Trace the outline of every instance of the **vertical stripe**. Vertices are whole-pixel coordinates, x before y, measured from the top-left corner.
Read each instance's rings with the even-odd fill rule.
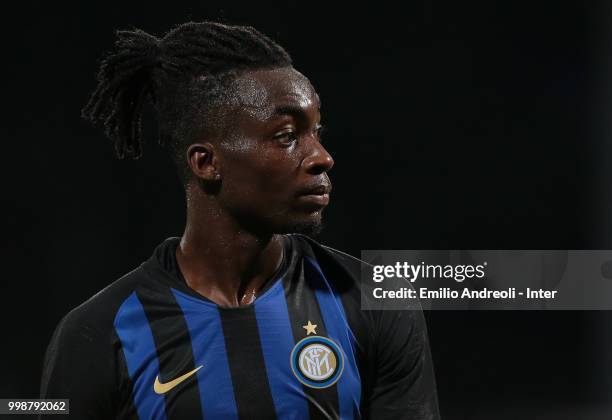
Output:
[[[327,280],[317,263],[309,257],[305,257],[306,262],[305,271],[310,280],[316,284],[315,293],[328,333],[328,337],[334,340],[344,352],[345,360],[344,372],[337,383],[340,417],[342,419],[351,419],[360,417],[359,409],[361,388],[359,373],[355,356],[355,338],[348,324],[340,297],[336,295],[332,286]]]
[[[283,282],[290,321],[294,337],[296,343],[309,335],[303,326],[310,322],[316,326],[315,335],[327,337],[328,333],[320,311],[319,305],[315,296],[315,284],[309,283],[304,274],[304,259],[300,258],[295,264],[289,275],[284,278]],[[337,384],[328,387],[316,389],[308,386],[302,385],[306,397],[309,402],[309,415],[311,420],[323,419],[330,420],[339,418],[339,410]]]
[[[153,385],[159,369],[157,354],[149,324],[141,304],[133,292],[121,306],[114,321],[115,329],[121,341],[129,375],[134,385],[134,401],[140,419],[166,419],[164,397],[153,392]]]
[[[238,414],[234,391],[220,316],[216,305],[185,294],[175,289],[171,289],[183,313],[191,338],[192,347],[196,366],[204,366],[197,373],[202,411],[205,419],[238,419]]]
[[[142,288],[136,292],[138,299],[142,305],[149,323],[157,352],[159,363],[159,381],[165,383],[194,370],[197,366],[195,364],[189,331],[182,311],[170,289],[161,289],[161,291]],[[180,420],[188,418],[193,420],[202,419],[201,400],[196,377],[195,375],[163,394],[166,402],[166,415],[169,420]]]
[[[287,418],[296,419],[308,419],[308,406],[302,385],[295,377],[291,371],[290,360],[291,352],[295,343],[293,335],[283,288],[281,282],[277,282],[264,297],[255,301],[255,314],[268,378],[277,417],[281,419]]]
[[[238,411],[240,419],[251,419],[255,418],[268,419],[276,417],[275,410],[265,365],[264,357],[262,352],[254,306],[250,306],[238,308],[219,308],[225,341],[227,348],[227,353]]]
[[[119,386],[119,393],[125,402],[126,403],[120,405],[117,415],[118,418],[133,419],[138,419],[138,412],[133,397],[133,393],[134,385],[129,374],[129,370],[128,369],[124,351],[119,351],[117,356],[118,360],[118,370],[120,371],[121,383]],[[116,329],[112,329],[111,333],[113,336],[113,342],[121,343],[121,340],[117,334]]]

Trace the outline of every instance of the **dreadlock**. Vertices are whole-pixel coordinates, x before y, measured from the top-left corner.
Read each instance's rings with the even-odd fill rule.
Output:
[[[143,145],[141,124],[143,109],[147,103],[152,103],[157,111],[159,122],[159,143],[172,149],[173,158],[179,167],[185,165],[183,153],[188,141],[206,124],[206,114],[240,71],[265,69],[291,66],[291,59],[285,50],[269,38],[250,26],[231,26],[213,22],[189,22],[177,26],[162,37],[158,38],[139,29],[118,31],[114,50],[102,60],[97,77],[98,83],[81,115],[96,125],[102,125],[106,134],[113,142],[118,158],[130,157],[136,159],[142,155]]]

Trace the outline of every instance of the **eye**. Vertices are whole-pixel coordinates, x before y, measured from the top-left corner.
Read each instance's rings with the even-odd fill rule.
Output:
[[[322,140],[322,136],[325,130],[325,128],[323,125],[319,124],[318,123],[315,127],[314,132],[317,137],[318,137],[320,143]]]
[[[275,134],[273,138],[278,141],[284,146],[288,146],[297,141],[298,137],[294,130],[284,130]]]

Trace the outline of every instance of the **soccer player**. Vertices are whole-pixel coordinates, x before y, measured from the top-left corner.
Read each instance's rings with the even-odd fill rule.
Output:
[[[142,156],[141,121],[142,108],[150,102],[157,110],[161,143],[168,148],[183,181],[187,199],[187,223],[182,237],[163,240],[148,260],[67,314],[56,329],[47,352],[41,387],[42,398],[70,398],[70,416],[79,419],[354,419],[438,419],[437,399],[423,314],[414,310],[392,311],[360,310],[360,261],[309,239],[321,227],[322,213],[329,200],[331,185],[327,174],[334,162],[321,143],[320,99],[308,79],[294,68],[287,51],[253,28],[206,22],[181,24],[160,39],[140,30],[117,31],[116,49],[102,60],[97,86],[83,112],[85,118],[102,125],[114,143],[118,158]]]

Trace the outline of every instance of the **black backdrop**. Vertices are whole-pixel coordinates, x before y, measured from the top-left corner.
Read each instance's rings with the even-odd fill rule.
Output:
[[[322,97],[327,146],[337,162],[331,173],[335,193],[320,241],[358,256],[362,249],[612,249],[612,170],[607,162],[612,152],[612,91],[610,81],[612,66],[612,8],[603,1],[577,2],[413,1],[399,9],[391,5],[347,6],[290,1],[274,5],[255,2],[98,2],[69,6],[55,2],[27,2],[4,15],[3,62],[8,74],[4,88],[4,190],[2,200],[8,234],[3,242],[1,397],[36,397],[44,349],[60,316],[144,260],[161,239],[182,233],[184,198],[170,162],[155,144],[155,126],[147,124],[148,145],[141,161],[115,161],[110,142],[78,116],[93,87],[98,58],[112,46],[114,29],[135,26],[158,34],[185,20],[215,19],[254,26],[283,44],[293,56],[296,67],[310,78]],[[602,312],[427,312],[442,413],[446,419],[548,418],[605,419],[602,406],[612,399],[612,316]]]

